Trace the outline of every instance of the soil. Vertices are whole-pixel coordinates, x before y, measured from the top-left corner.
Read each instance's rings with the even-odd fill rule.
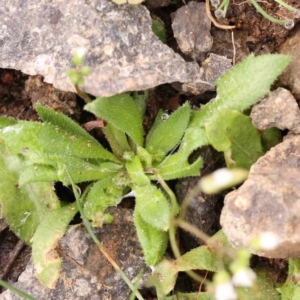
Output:
[[[246,41],[246,52],[258,54],[267,53],[274,53],[292,31],[265,19],[246,1],[235,0],[230,4],[226,19],[218,19],[218,22],[227,25],[235,25],[234,35],[238,36],[241,40]],[[39,120],[34,108],[31,94],[25,88],[25,82],[31,77],[18,71],[0,69],[0,116],[13,117],[19,120]],[[198,96],[185,95],[174,89],[170,84],[155,87],[150,93],[147,103],[147,113],[144,122],[146,132],[150,127],[160,107],[169,113],[175,110],[184,102],[188,100],[193,106],[205,103],[213,97],[215,93],[211,92]],[[6,274],[2,274],[11,260],[11,253],[17,246],[19,239],[6,227],[0,234],[0,278],[12,283],[17,281],[18,277],[25,267],[30,258],[30,248],[24,245]],[[185,4],[178,1],[173,1],[166,7],[151,8],[151,12],[159,17],[164,21],[167,31],[167,44],[180,54],[180,52],[172,33],[171,27],[172,13]],[[284,282],[287,275],[287,263],[283,260],[271,260],[255,257],[251,260],[253,265],[260,265],[269,266],[276,282]],[[228,51],[228,45],[232,45],[231,35],[225,35],[223,31],[212,26],[211,33],[214,39],[213,52],[217,54],[226,55],[233,60],[232,52]],[[259,4],[273,17],[288,18],[288,14],[273,0],[268,0]],[[71,98],[64,101],[76,101],[76,109],[67,111],[81,123],[92,118],[83,113],[83,102],[81,98]],[[183,282],[185,286],[184,290],[195,289],[195,283],[184,277],[179,280],[181,287]],[[300,1],[289,0],[285,2],[296,8],[300,8]],[[215,213],[219,215],[223,200],[219,198]],[[213,224],[214,228],[219,228],[218,216]],[[49,94],[49,89],[45,88],[42,93]],[[46,104],[51,107],[51,101]],[[149,2],[145,5],[150,7]],[[225,36],[227,40],[223,41]]]

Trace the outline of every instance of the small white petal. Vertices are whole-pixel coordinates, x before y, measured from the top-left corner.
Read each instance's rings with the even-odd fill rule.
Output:
[[[77,48],[76,48],[75,52],[78,56],[79,57],[81,58],[85,56],[87,51],[85,48],[81,47]]]
[[[279,240],[277,236],[277,235],[272,232],[263,232],[260,236],[260,245],[263,250],[273,250],[277,247]]]
[[[248,268],[244,269],[242,269],[238,271],[233,275],[232,280],[232,281],[235,286],[252,287],[256,279],[256,275],[254,271],[252,269]]]
[[[214,296],[216,299],[217,300],[235,300],[237,299],[237,295],[233,286],[231,282],[228,282],[224,283],[217,285],[215,291]]]
[[[214,180],[215,185],[218,186],[224,186],[228,184],[232,181],[233,177],[233,173],[229,170],[225,168],[215,171],[212,175]]]

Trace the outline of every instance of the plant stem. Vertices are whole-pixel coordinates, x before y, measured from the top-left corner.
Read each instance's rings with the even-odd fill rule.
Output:
[[[160,174],[155,171],[152,172],[155,174],[158,181],[169,196],[171,201],[171,215],[170,219],[169,238],[171,247],[175,257],[178,258],[181,256],[176,240],[176,226],[172,225],[173,223],[174,225],[173,220],[175,220],[177,212],[177,202],[176,197],[173,192],[166,183],[160,175]]]
[[[84,92],[80,89],[78,85],[75,85],[75,88],[78,95],[87,103],[92,102],[91,98]]]
[[[273,17],[266,13],[262,8],[256,1],[257,0],[251,0],[252,5],[256,8],[258,12],[262,14],[264,17],[272,22],[282,25],[283,25],[289,21],[290,20],[280,20]]]
[[[291,11],[295,11],[297,9],[293,7],[284,2],[285,1],[279,0],[274,0],[282,6]]]
[[[78,194],[77,188],[74,183],[66,166],[67,165],[64,166],[70,180],[75,198],[76,198],[76,202],[83,222],[89,234],[102,253],[120,275],[125,282],[131,290],[135,292],[135,296],[140,300],[144,300],[144,299],[141,294],[137,290],[136,292],[134,286],[130,280],[110,256],[96,236],[93,231],[89,222],[86,218],[84,214],[83,210],[81,206],[79,192]]]
[[[22,291],[2,280],[0,280],[0,285],[7,289],[11,290],[13,292],[23,298],[29,300],[37,300],[37,299],[26,293]]]

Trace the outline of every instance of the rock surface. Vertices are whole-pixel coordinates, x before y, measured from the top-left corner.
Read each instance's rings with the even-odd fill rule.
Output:
[[[147,89],[164,83],[196,81],[199,77],[199,66],[195,63],[187,63],[177,54],[167,46],[161,43],[151,30],[151,18],[147,9],[143,6],[117,5],[108,0],[94,0],[86,1],[82,0],[66,1],[54,0],[46,3],[38,0],[25,1],[21,0],[8,0],[1,3],[0,12],[0,67],[20,70],[28,75],[43,75],[46,83],[51,83],[57,88],[64,91],[74,91],[74,87],[65,73],[67,69],[72,68],[72,56],[75,50],[82,49],[87,51],[85,65],[91,66],[92,72],[86,79],[83,89],[87,92],[99,96],[108,96],[126,91]]]
[[[201,61],[206,53],[211,49],[213,42],[212,38],[210,34],[211,22],[206,13],[205,7],[205,3],[199,3],[192,1],[186,5],[178,9],[175,14],[174,20],[172,24],[172,28],[179,47],[183,53],[198,61]]]
[[[274,250],[257,252],[252,249],[252,252],[262,256],[273,258],[300,257],[300,192],[299,188],[300,184],[300,135],[293,136],[273,148],[264,156],[259,159],[251,168],[249,177],[239,189],[228,194],[225,198],[225,204],[221,216],[221,225],[231,244],[236,247],[246,247],[251,250],[250,242],[254,237],[258,237],[265,232],[271,232],[277,236],[278,241],[278,245]]]
[[[98,248],[87,233],[85,228],[81,225],[71,226],[59,244],[60,254],[63,259],[61,274],[60,278],[57,283],[55,289],[49,289],[42,285],[36,277],[32,263],[29,264],[26,269],[21,275],[15,286],[38,299],[57,300],[70,300],[68,299],[81,300],[90,299],[95,300],[112,299],[125,300],[129,299],[131,292],[127,285],[102,254]],[[115,222],[94,231],[101,242],[110,255],[133,282],[137,279],[138,273],[143,269],[145,270],[139,286],[145,285],[145,281],[151,271],[145,265],[142,254],[136,234],[131,210],[112,208],[108,211],[115,216]],[[7,290],[0,295],[0,300],[18,300],[22,298]]]
[[[209,57],[202,63],[201,69],[202,78],[205,82],[194,82],[186,83],[182,84],[182,91],[186,93],[191,93],[195,95],[202,94],[207,91],[213,91],[216,89],[215,85],[215,81],[222,75],[228,71],[233,67],[230,62],[226,57],[217,55],[212,52]]]
[[[300,67],[300,50],[299,46],[300,42],[300,26],[297,26],[294,31],[292,36],[287,39],[280,47],[278,52],[282,54],[291,55],[292,57],[292,61],[279,78],[279,84],[288,87],[292,94],[298,99],[300,99],[300,75],[299,71]]]
[[[274,91],[269,93],[267,97],[253,107],[251,113],[252,122],[255,127],[261,130],[270,129],[268,128],[276,127],[282,130],[288,129],[294,133],[299,134],[300,132],[300,111],[297,103],[295,99],[291,93],[287,90],[283,88],[279,88]]]

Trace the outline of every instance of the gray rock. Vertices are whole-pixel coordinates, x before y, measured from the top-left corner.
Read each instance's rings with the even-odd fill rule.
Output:
[[[267,97],[262,100],[262,101],[254,106],[251,112],[251,116],[253,125],[258,129],[263,130],[271,128],[276,127],[282,130],[288,129],[295,133],[300,134],[300,111],[297,103],[295,99],[291,93],[287,90],[283,88],[279,88],[274,91],[269,93]]]
[[[63,259],[61,275],[54,289],[49,289],[42,285],[37,278],[32,263],[29,264],[26,269],[21,275],[15,286],[31,295],[41,299],[53,300],[88,299],[96,300],[111,299],[125,300],[129,299],[131,292],[127,285],[103,255],[87,233],[85,228],[81,225],[70,226],[70,227],[60,243],[59,252]],[[94,231],[101,242],[107,251],[130,279],[134,282],[137,278],[139,272],[144,268],[144,272],[139,286],[145,285],[145,282],[151,271],[149,268],[146,268],[136,234],[131,210],[111,208],[109,212],[114,215],[116,221],[112,224],[104,225],[102,229],[97,229]],[[0,295],[0,300],[16,300],[23,299],[8,290]]]
[[[191,93],[195,95],[202,94],[207,91],[214,91],[216,88],[214,82],[222,75],[228,71],[233,67],[230,62],[226,57],[217,55],[212,52],[209,57],[203,62],[200,69],[203,82],[194,82],[186,83],[182,84],[182,91],[186,93]]]
[[[211,22],[206,13],[205,3],[199,3],[192,1],[186,5],[178,9],[175,14],[174,20],[172,24],[172,28],[179,47],[183,53],[189,56],[198,61],[203,60],[205,54],[211,49],[213,42],[212,38],[210,34]]]
[[[300,40],[300,28],[298,25],[294,31],[292,36],[287,38],[287,39],[280,47],[278,52],[282,54],[292,55],[292,61],[279,78],[279,85],[283,86],[287,86],[293,95],[298,99],[300,98],[300,75],[299,71],[300,67],[300,46],[299,48]]]
[[[151,17],[145,6],[117,5],[108,0],[83,0],[65,1],[55,0],[46,2],[37,0],[24,1],[20,0],[8,0],[1,3],[0,14],[0,67],[21,70],[28,75],[43,75],[46,83],[51,83],[57,88],[64,91],[74,91],[74,87],[64,72],[72,67],[72,56],[75,50],[82,49],[87,50],[85,64],[91,67],[92,71],[85,81],[84,90],[89,93],[100,96],[108,96],[131,90],[144,90],[164,83],[193,81],[198,78],[199,68],[196,63],[187,63],[177,54],[167,46],[161,43],[151,30]]]
[[[300,218],[299,214],[300,208],[300,173],[299,169],[300,163],[300,135],[293,136],[271,149],[265,156],[260,158],[251,168],[249,177],[240,188],[226,195],[225,200],[225,204],[221,216],[221,224],[226,235],[231,244],[236,247],[246,247],[253,253],[263,256],[273,258],[300,257]],[[278,242],[278,246],[273,250],[256,251],[250,248],[250,242],[254,237],[258,237],[265,232],[271,232],[277,236]]]

